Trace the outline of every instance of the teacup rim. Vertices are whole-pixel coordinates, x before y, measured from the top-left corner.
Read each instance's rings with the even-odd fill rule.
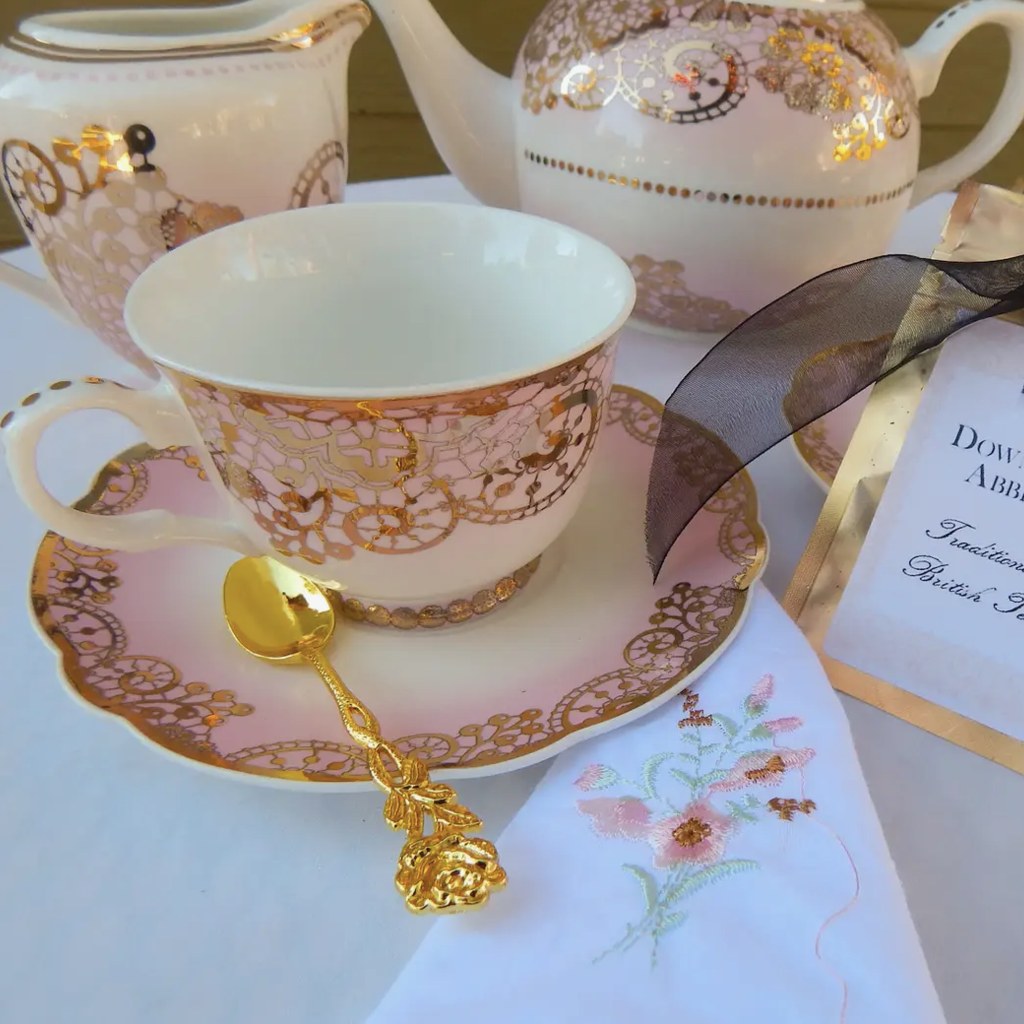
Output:
[[[130,286],[124,304],[124,322],[131,339],[158,368],[231,390],[275,397],[359,402],[428,399],[500,387],[542,374],[577,360],[603,347],[623,329],[632,314],[636,299],[636,281],[628,264],[608,245],[583,232],[552,219],[512,210],[456,202],[387,200],[362,203],[342,203],[278,211],[225,226],[192,240],[150,264]],[[620,278],[625,296],[618,313],[604,328],[588,335],[583,342],[548,359],[487,376],[459,379],[433,384],[417,384],[398,387],[326,387],[318,385],[285,385],[215,372],[158,354],[147,344],[134,320],[134,307],[152,284],[148,283],[164,274],[190,250],[212,246],[215,239],[228,233],[241,234],[255,223],[286,218],[294,220],[345,216],[345,210],[388,208],[472,211],[476,214],[500,219],[509,218],[532,221],[556,229],[597,255],[604,257]]]

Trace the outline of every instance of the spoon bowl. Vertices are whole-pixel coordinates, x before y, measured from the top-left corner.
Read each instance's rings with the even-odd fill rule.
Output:
[[[225,618],[233,637],[243,649],[263,660],[293,664],[304,659],[303,648],[327,646],[336,628],[335,612],[326,594],[313,582],[285,565],[268,558],[244,558],[231,565],[224,582],[223,597]]]
[[[494,846],[485,839],[467,837],[465,833],[481,828],[480,818],[458,803],[457,793],[448,785],[432,781],[423,762],[383,739],[375,716],[344,684],[322,652],[334,633],[337,618],[327,594],[314,582],[273,559],[247,557],[231,565],[223,586],[224,614],[231,633],[242,648],[259,659],[282,664],[304,661],[314,667],[331,693],[352,739],[365,750],[370,777],[387,795],[383,813],[388,826],[407,832],[394,882],[408,909],[415,912],[453,913],[484,906],[492,891],[503,888],[507,880]],[[433,825],[430,833],[423,832],[428,821]]]

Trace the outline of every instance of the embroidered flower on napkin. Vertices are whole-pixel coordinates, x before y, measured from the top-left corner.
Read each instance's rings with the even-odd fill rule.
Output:
[[[757,861],[728,856],[731,839],[740,831],[774,814],[780,821],[793,821],[797,814],[810,815],[817,805],[803,793],[802,770],[814,756],[814,749],[782,746],[777,737],[800,730],[803,722],[794,716],[764,720],[774,696],[774,679],[766,674],[751,689],[736,720],[721,714],[707,714],[700,708],[697,694],[683,690],[683,717],[679,722],[677,748],[656,753],[644,760],[637,779],[630,779],[610,765],[596,764],[586,767],[574,785],[586,792],[616,789],[622,794],[580,798],[576,806],[598,836],[631,840],[649,845],[648,863],[623,864],[638,880],[643,902],[643,915],[628,927],[622,939],[598,958],[624,951],[644,939],[651,939],[651,966],[656,966],[660,938],[687,922],[686,900],[697,892],[737,874],[758,869]],[[762,800],[758,790],[787,786],[794,771],[800,775],[793,795]]]

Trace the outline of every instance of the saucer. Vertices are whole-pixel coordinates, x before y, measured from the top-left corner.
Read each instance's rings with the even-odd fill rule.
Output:
[[[792,439],[802,463],[826,492],[830,489],[871,393],[870,387],[859,393],[837,408],[793,434]]]
[[[328,654],[351,689],[374,710],[384,734],[431,765],[435,779],[492,775],[537,763],[586,738],[621,725],[654,709],[706,670],[738,634],[747,610],[749,588],[764,567],[768,547],[753,481],[742,472],[708,502],[673,548],[657,584],[652,584],[644,546],[645,493],[662,406],[641,392],[616,386],[594,458],[594,475],[581,508],[557,543],[543,555],[530,585],[492,613],[442,630],[401,630],[342,620]],[[113,715],[158,751],[232,779],[308,790],[372,788],[362,753],[344,730],[331,696],[311,668],[260,663],[236,646],[223,620],[220,588],[235,553],[196,545],[133,554],[88,548],[49,532],[37,553],[31,585],[33,613],[42,634],[58,653],[61,674],[72,694],[102,714]],[[215,514],[220,500],[191,450],[136,447],[107,465],[78,507],[111,514],[163,507],[190,514]]]

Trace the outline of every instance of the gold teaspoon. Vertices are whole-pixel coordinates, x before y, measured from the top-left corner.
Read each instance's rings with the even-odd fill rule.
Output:
[[[387,793],[383,816],[392,829],[403,829],[409,834],[401,852],[395,882],[410,911],[457,912],[485,905],[492,891],[503,888],[507,880],[494,845],[485,839],[469,838],[464,833],[481,828],[482,821],[457,801],[457,793],[447,784],[432,782],[421,759],[406,755],[381,737],[379,724],[368,708],[349,691],[322,652],[336,629],[336,615],[327,594],[312,581],[284,565],[269,558],[245,558],[231,565],[223,586],[224,614],[232,634],[241,647],[262,660],[281,663],[307,662],[314,667],[331,692],[350,735],[365,750],[369,771],[376,784]],[[425,818],[432,820],[432,832],[424,836]]]

